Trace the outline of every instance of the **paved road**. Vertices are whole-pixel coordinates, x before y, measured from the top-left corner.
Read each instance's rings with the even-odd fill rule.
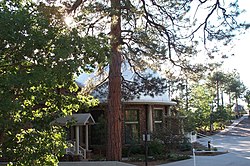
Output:
[[[223,132],[217,135],[213,136],[213,142],[214,146],[219,148],[222,149],[227,150],[237,156],[244,158],[250,159],[250,118],[245,118],[245,119],[240,122],[240,123],[231,130],[229,131]]]
[[[166,164],[160,165],[163,166],[217,166],[245,166],[250,165],[250,119],[246,116],[242,118],[242,119],[231,126],[228,127],[225,131],[213,136],[212,144],[220,150],[227,151],[229,151],[229,153],[221,155],[213,156],[196,156],[194,161],[194,158],[177,162]]]

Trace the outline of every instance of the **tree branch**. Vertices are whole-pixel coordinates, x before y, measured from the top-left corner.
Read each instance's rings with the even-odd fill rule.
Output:
[[[83,3],[87,1],[88,0],[76,0],[70,8],[68,9],[67,10],[68,13],[72,13],[74,11],[75,12],[78,7]]]

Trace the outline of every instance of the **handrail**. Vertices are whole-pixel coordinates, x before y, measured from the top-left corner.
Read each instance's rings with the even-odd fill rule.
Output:
[[[68,144],[68,148],[66,148],[66,154],[69,154],[74,155],[76,151],[75,146],[75,141],[68,141],[67,144]],[[87,153],[86,149],[82,148],[84,147],[79,146],[80,154],[84,156],[83,157],[85,160],[87,156],[86,153]]]
[[[213,141],[213,138],[209,136],[196,132],[197,136],[201,137],[199,138],[204,138],[211,141],[212,139]]]
[[[66,154],[70,154],[73,155],[74,153],[75,152],[73,147],[70,147],[66,148]]]
[[[191,143],[196,142],[202,142],[202,138],[204,140],[206,140],[210,142],[210,145],[213,140],[214,139],[210,136],[205,135],[197,132],[195,131],[191,131],[193,132],[190,132],[186,134],[187,138],[189,138]],[[197,138],[198,137],[200,138]]]
[[[208,148],[210,149],[215,146],[213,145],[212,141],[213,143],[213,138],[210,136],[209,136],[196,132],[197,136],[201,137],[198,139],[197,138],[197,142],[198,142],[204,145],[205,142],[204,141],[207,141],[207,143],[206,143]],[[202,140],[203,139],[203,142]]]
[[[83,158],[86,159],[86,149],[82,148],[84,147],[79,146],[80,152],[82,153],[83,151]]]

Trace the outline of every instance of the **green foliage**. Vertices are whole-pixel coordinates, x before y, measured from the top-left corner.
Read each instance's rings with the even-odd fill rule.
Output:
[[[193,112],[190,111],[188,112],[183,113],[187,116],[186,117],[184,120],[184,131],[187,132],[191,132],[196,130],[197,129],[197,125],[196,124],[198,123],[194,123],[196,118],[197,117],[195,117]]]
[[[224,108],[220,108],[215,112],[213,114],[213,120],[215,123],[214,128],[217,129],[217,128],[219,129],[223,129],[229,120],[231,120],[231,116],[230,115],[231,113],[229,109]]]
[[[192,147],[192,145],[189,140],[190,139],[185,137],[183,140],[183,141],[180,145],[180,147],[179,147],[181,151],[191,151]]]
[[[242,83],[244,82],[241,82],[239,73],[235,71],[231,72],[233,73],[229,73],[225,74],[225,79],[224,88],[223,88],[227,94],[230,94],[230,97],[237,100],[239,98],[243,97],[243,95],[246,89],[246,86]]]
[[[80,65],[85,72],[92,71],[95,66],[92,64],[105,64],[108,58],[106,54],[109,49],[105,37],[82,37],[77,29],[68,29],[63,21],[63,15],[59,12],[59,7],[48,7],[42,3],[35,5],[30,1],[1,1],[0,6],[0,108],[0,157],[8,158],[15,165],[57,165],[58,160],[57,157],[63,155],[66,146],[64,132],[61,127],[57,127],[51,126],[51,122],[58,117],[70,114],[81,109],[85,109],[98,103],[93,97],[83,96],[78,94],[78,88],[74,81],[76,72],[79,72]]]
[[[106,144],[107,134],[106,120],[104,116],[105,115],[100,115],[102,116],[98,117],[97,123],[93,126],[92,127],[93,132],[92,133],[92,145],[93,143],[94,142],[98,145],[102,145],[104,146]]]
[[[142,145],[136,144],[131,144],[128,149],[128,156],[131,156],[139,154],[144,154],[144,149]]]
[[[234,93],[233,94],[233,96],[235,99],[240,98],[241,98],[244,93],[246,89],[245,85],[241,82],[239,78],[237,79],[238,78],[230,80],[231,81],[228,88],[229,88],[230,92]]]
[[[167,117],[166,120],[165,125],[159,131],[155,131],[152,136],[153,144],[153,145],[156,144],[157,148],[153,150],[155,150],[155,152],[160,151],[161,148],[164,148],[163,149],[162,153],[166,153],[165,154],[174,150],[181,150],[182,147],[181,147],[184,142],[185,144],[185,137],[181,130],[182,128],[182,119],[181,119],[178,117]]]
[[[171,161],[178,161],[188,159],[192,158],[188,155],[185,155],[181,154],[171,153],[170,155],[169,153],[168,159]]]
[[[193,110],[189,113],[189,117],[192,118],[192,122],[190,119],[190,122],[194,123],[196,128],[206,128],[209,126],[210,122],[210,116],[213,99],[213,91],[203,85],[194,85],[192,91],[190,101],[190,106],[192,109]]]
[[[244,95],[244,99],[247,104],[248,109],[250,109],[250,90],[247,90]]]
[[[244,84],[240,80],[239,74],[235,71],[231,73],[215,72],[212,76],[208,75],[208,79],[204,80],[192,85],[190,89],[191,89],[191,93],[189,97],[189,111],[183,113],[188,117],[185,121],[185,131],[190,131],[198,129],[201,130],[207,130],[210,123],[214,124],[214,129],[223,129],[228,122],[232,119],[232,106],[234,105],[231,100],[231,98],[235,99],[235,104],[237,105],[238,98],[242,97],[246,89]],[[226,93],[229,98],[229,103],[225,105],[224,96]]]
[[[153,139],[155,140],[150,141],[148,147],[149,151],[149,155],[155,156],[158,155],[164,154],[164,146],[159,140]]]
[[[8,142],[4,142],[8,144],[3,144],[3,145],[5,156],[15,156],[14,158],[19,160],[14,161],[14,165],[57,165],[58,160],[57,157],[63,155],[64,150],[66,146],[65,142],[63,141],[65,136],[62,130],[62,129],[55,127],[51,127],[51,129],[49,130],[44,131],[38,130],[34,128],[26,129],[21,129],[21,130],[18,134],[17,133],[15,138],[12,138],[12,143]],[[8,139],[9,139],[14,135],[8,135]]]

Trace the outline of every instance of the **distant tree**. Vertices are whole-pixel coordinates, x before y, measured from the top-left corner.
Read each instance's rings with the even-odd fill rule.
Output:
[[[234,99],[235,101],[235,105],[237,106],[238,104],[238,99],[244,97],[244,92],[246,91],[246,87],[242,81],[240,79],[240,74],[235,71],[231,73],[228,73],[228,75],[226,77],[225,92],[230,95],[229,96],[230,104],[233,105],[231,102],[231,99]],[[237,107],[235,108],[237,109]],[[237,110],[235,111],[237,112]]]
[[[217,127],[223,128],[226,124],[232,117],[232,109],[233,105],[238,106],[238,98],[244,98],[247,103],[248,101],[248,93],[244,84],[240,79],[239,73],[235,70],[231,72],[225,73],[219,70],[220,65],[215,68],[217,71],[212,74],[208,72],[208,76],[202,78],[196,82],[190,82],[191,84],[189,85],[190,89],[189,102],[189,111],[181,112],[188,117],[186,126],[189,131],[192,129],[206,127],[205,123],[209,121],[204,117],[208,117],[208,104],[210,108],[210,114],[212,119],[211,123],[212,122],[216,128]],[[228,95],[229,99],[229,103],[224,108],[223,95],[224,93]],[[182,105],[181,110],[185,110],[185,105]],[[196,126],[191,123],[195,122]],[[237,113],[240,110],[236,110]],[[235,107],[236,109],[239,107]]]
[[[248,109],[250,109],[250,90],[246,90],[245,94],[244,95],[244,99],[247,104]]]
[[[235,99],[235,103],[236,113],[239,113],[238,106],[238,99],[243,97],[243,95],[246,89],[245,85],[239,80],[232,80],[231,84],[229,86],[231,93],[232,91],[233,96],[231,96]]]
[[[213,89],[208,88],[204,85],[200,85],[196,84],[192,86],[192,90],[191,91],[189,105],[190,103],[191,114],[188,114],[193,120],[192,124],[194,122],[196,129],[208,130],[206,129],[209,127],[211,118],[212,114],[213,104],[212,106],[214,96],[214,92]],[[211,122],[212,124],[213,122],[213,121]]]
[[[107,59],[105,55],[109,50],[106,44],[106,39],[99,37],[81,36],[77,29],[69,30],[66,26],[62,19],[62,15],[58,12],[59,8],[49,7],[41,3],[37,6],[30,1],[21,1],[19,0],[13,1],[4,0],[0,2],[0,158],[6,158],[13,162],[14,165],[36,166],[53,165],[58,165],[58,157],[64,154],[66,145],[66,139],[64,130],[60,127],[51,125],[51,122],[60,116],[64,116],[78,110],[80,108],[85,109],[98,103],[91,97],[79,95],[77,86],[74,80],[80,66],[86,72],[92,71],[95,63],[104,63]],[[95,43],[95,45],[90,45],[90,43]]]
[[[210,79],[211,79],[211,83],[213,87],[214,86],[216,90],[216,100],[217,108],[221,107],[220,106],[220,93],[221,95],[220,90],[223,94],[222,90],[223,84],[225,80],[225,74],[223,73],[224,72],[218,71],[214,73],[213,74]]]

